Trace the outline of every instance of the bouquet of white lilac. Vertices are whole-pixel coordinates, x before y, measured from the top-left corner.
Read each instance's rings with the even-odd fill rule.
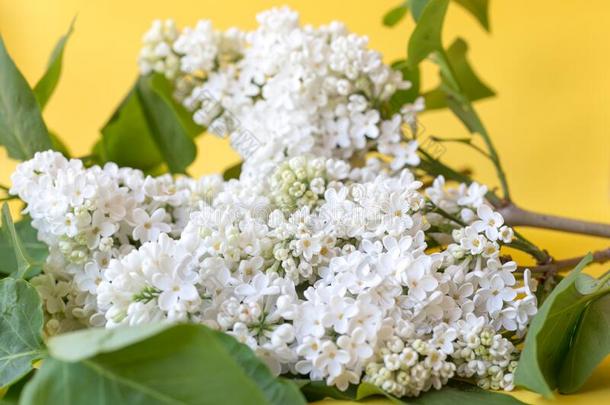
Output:
[[[217,403],[296,404],[326,397],[357,400],[377,393],[393,399],[416,397],[423,403],[453,400],[518,403],[514,398],[487,390],[512,390],[516,385],[544,394],[577,391],[610,348],[586,343],[608,333],[610,324],[591,326],[610,306],[608,275],[596,280],[579,272],[587,263],[610,260],[610,249],[580,258],[556,260],[515,231],[513,226],[534,226],[610,237],[610,226],[533,213],[513,204],[496,149],[471,103],[494,93],[477,78],[465,59],[466,43],[459,38],[446,50],[439,39],[449,0],[409,1],[386,14],[384,24],[393,25],[410,10],[417,24],[409,41],[407,58],[387,66],[379,53],[368,48],[367,38],[350,33],[341,22],[319,27],[300,24],[298,13],[284,7],[260,13],[255,31],[215,30],[210,20],[179,30],[171,20],[153,22],[139,56],[140,78],[104,128],[92,155],[74,160],[59,139],[48,131],[40,114],[56,86],[67,35],[57,45],[44,78],[31,90],[0,43],[0,79],[7,102],[0,106],[0,140],[12,157],[26,160],[17,167],[4,198],[23,201],[22,220],[14,224],[5,204],[0,249],[4,277],[0,282],[0,386],[10,386],[7,397],[24,404],[63,403]],[[472,133],[472,139],[458,140],[482,151],[497,169],[503,196],[440,161],[439,152],[450,139],[422,138],[416,114],[448,106]],[[191,178],[185,172],[197,153],[192,139],[204,132],[228,138],[244,162],[219,175]],[[429,92],[420,90],[419,65],[426,57],[440,66],[441,84]],[[487,26],[487,2],[457,2]],[[536,259],[534,266],[519,266],[510,256],[511,250],[521,250]],[[32,371],[34,361],[43,359],[40,370]],[[579,265],[564,278],[558,272]]]

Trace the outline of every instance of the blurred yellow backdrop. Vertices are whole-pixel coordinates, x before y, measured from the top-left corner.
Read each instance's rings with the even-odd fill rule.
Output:
[[[479,111],[499,149],[516,202],[530,209],[610,223],[610,40],[610,2],[603,0],[536,0],[491,0],[491,34],[487,34],[460,6],[452,5],[444,35],[447,44],[459,34],[470,43],[470,59],[481,76],[500,96],[478,103]],[[369,36],[371,46],[382,51],[388,62],[403,56],[412,21],[408,19],[393,29],[383,28],[380,22],[383,13],[401,1],[397,0],[358,1],[320,0],[222,0],[149,0],[145,1],[123,0],[0,0],[0,32],[16,62],[31,84],[43,74],[48,56],[56,40],[66,31],[71,19],[77,14],[76,30],[67,47],[61,83],[45,112],[46,123],[64,139],[75,156],[86,155],[99,135],[100,129],[137,76],[136,60],[142,34],[154,18],[174,18],[180,26],[192,24],[201,18],[211,19],[216,27],[225,28],[235,25],[253,29],[257,12],[273,6],[287,4],[299,11],[303,22],[319,24],[338,19],[345,22],[352,31]],[[557,257],[569,257],[608,246],[609,240],[530,230],[525,234]],[[207,135],[198,141],[199,155],[190,172],[198,175],[218,171],[238,160],[225,141]],[[610,364],[607,360],[580,395],[562,398],[562,403],[610,400]],[[492,185],[497,184],[491,166],[466,148],[452,145],[445,157],[452,163],[473,168],[478,179]],[[451,137],[466,134],[460,125],[447,111],[424,114],[421,119],[427,133]],[[15,164],[0,150],[0,182],[6,184]],[[436,73],[429,69],[424,82],[429,86],[436,82]],[[535,395],[519,393],[521,399],[540,402]]]

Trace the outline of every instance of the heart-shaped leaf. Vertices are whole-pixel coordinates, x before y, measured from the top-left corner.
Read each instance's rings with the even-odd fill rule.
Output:
[[[91,403],[115,405],[120,403],[137,404],[165,404],[169,403],[192,404],[246,403],[251,404],[305,404],[303,397],[294,383],[281,379],[276,379],[250,349],[226,334],[211,330],[202,325],[153,325],[112,330],[92,330],[59,336],[49,341],[49,348],[52,358],[45,360],[43,366],[24,390],[21,404],[46,404],[50,403],[75,404]]]
[[[23,280],[17,280],[10,278],[6,278],[0,281],[0,387],[9,385],[18,380],[32,369],[32,362],[42,357],[43,353],[42,331],[43,323],[43,314],[40,297],[37,292],[30,284]]]
[[[3,41],[0,36],[0,143],[6,147],[9,156],[15,159],[24,160],[32,158],[36,152],[51,149],[52,143],[48,131],[42,118],[40,109],[33,92],[9,55]]]

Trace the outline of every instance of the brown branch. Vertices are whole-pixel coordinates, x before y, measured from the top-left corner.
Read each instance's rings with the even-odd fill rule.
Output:
[[[585,257],[583,256],[576,257],[562,260],[552,261],[551,263],[547,264],[529,267],[520,267],[517,269],[522,271],[528,268],[533,272],[538,273],[555,273],[567,269],[572,269]],[[597,263],[601,264],[610,261],[610,247],[603,250],[593,252],[593,258],[592,263]]]
[[[537,213],[520,208],[511,203],[504,206],[496,207],[503,217],[506,223],[511,226],[522,226],[548,229],[581,234],[610,238],[610,224],[601,223],[574,219],[545,214]]]

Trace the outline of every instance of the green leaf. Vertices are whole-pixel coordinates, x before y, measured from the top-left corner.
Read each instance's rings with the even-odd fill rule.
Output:
[[[440,87],[442,86],[440,85],[436,88],[428,91],[423,94],[425,101],[426,111],[431,110],[446,108],[447,106],[446,94]]]
[[[37,292],[30,284],[23,280],[18,280],[6,278],[0,281],[0,386],[6,386],[18,380],[29,372],[32,368],[32,362],[41,358],[43,353],[42,331],[43,323],[43,313],[40,298]]]
[[[449,0],[429,0],[422,12],[418,20],[416,27],[409,40],[408,47],[408,64],[413,68],[435,51],[442,51],[442,41],[441,36],[444,19],[448,6]]]
[[[451,110],[464,124],[471,133],[476,133],[480,135],[484,141],[489,159],[495,167],[498,178],[506,200],[510,200],[510,194],[506,175],[503,169],[498,155],[490,136],[467,96],[463,92],[456,73],[448,58],[447,54],[441,49],[435,53],[435,61],[439,67],[441,75],[441,84],[440,89],[445,93],[447,105]]]
[[[522,405],[524,403],[509,395],[492,391],[484,390],[474,385],[462,382],[452,380],[440,390],[431,389],[413,400],[409,399],[408,403],[424,405],[454,405],[458,404],[479,405]]]
[[[163,326],[151,325],[141,328],[121,328],[113,331],[103,330],[92,330],[59,336],[51,339],[49,345],[52,358],[45,361],[31,382],[27,384],[22,395],[21,403],[26,405],[55,403],[70,404],[164,404],[171,403],[194,404],[244,403],[253,404],[306,404],[293,382],[275,378],[251,350],[228,335],[209,329],[202,325],[187,325]]]
[[[489,17],[489,0],[454,0],[463,7],[474,16],[483,27],[486,31],[490,32]]]
[[[394,8],[387,12],[384,16],[382,21],[384,25],[388,27],[392,27],[399,23],[405,16],[408,10],[407,4],[402,4]]]
[[[110,161],[114,162],[120,166],[132,167],[146,171],[153,169],[163,163],[163,159],[151,135],[136,91],[132,88],[102,130],[102,138],[96,145],[93,152],[96,156],[99,163]]]
[[[334,387],[328,387],[321,381],[312,381],[296,380],[307,399],[311,402],[329,398],[347,401],[359,401],[376,396],[382,396],[386,398],[392,403],[397,404],[446,405],[464,404],[483,405],[493,404],[502,405],[519,405],[524,403],[511,396],[481,389],[477,386],[462,382],[452,380],[440,390],[431,389],[416,398],[407,398],[399,399],[389,394],[373,384],[363,382],[357,386],[352,385],[345,391],[341,391]]]
[[[564,279],[564,276],[554,273],[556,274],[549,274],[549,276],[544,278],[544,279],[538,286],[535,293],[538,304],[540,307],[552,292],[556,285]]]
[[[195,159],[196,150],[193,140],[195,130],[192,125],[188,130],[185,126],[185,119],[177,109],[177,105],[171,98],[166,84],[158,74],[139,78],[134,87],[128,94],[112,117],[102,130],[103,138],[94,148],[93,152],[99,164],[110,160],[121,166],[133,167],[149,172],[158,170],[160,166],[166,165],[172,173],[184,173],[187,166]]]
[[[183,105],[176,101],[173,96],[174,88],[172,83],[163,74],[152,74],[155,90],[162,94],[164,98],[170,102],[180,121],[187,133],[193,138],[201,134],[205,131],[205,128],[195,123],[192,117],[192,113],[186,109]]]
[[[151,134],[171,172],[176,173],[185,173],[186,169],[193,161],[196,155],[196,147],[191,138],[181,123],[180,119],[174,109],[171,99],[168,99],[166,94],[159,90],[159,83],[156,79],[160,76],[140,77],[137,84],[137,93]]]
[[[404,398],[401,400],[387,393],[375,385],[368,383],[361,383],[358,387],[355,399],[359,401],[374,396],[384,396],[391,402],[398,405],[403,404],[438,405],[453,405],[457,404],[482,405],[516,405],[524,403],[511,396],[491,391],[484,390],[474,385],[453,380],[439,390],[431,388],[430,390],[421,394],[416,398]]]
[[[300,390],[309,402],[313,402],[322,400],[326,398],[330,398],[340,400],[351,401],[356,399],[357,386],[350,385],[346,391],[341,391],[337,388],[333,386],[328,386],[322,381],[296,380],[294,381],[300,386]]]
[[[223,174],[223,178],[226,182],[227,181],[231,179],[239,179],[241,173],[243,162],[239,162],[225,170]]]
[[[476,18],[483,27],[489,32],[490,28],[489,23],[489,0],[456,0],[454,1],[463,7]],[[417,22],[421,16],[425,7],[430,0],[410,0],[409,5],[413,18]]]
[[[581,388],[597,366],[610,352],[610,295],[606,295],[594,301],[584,310],[567,356],[564,361],[559,377],[559,392],[564,393],[574,393]]]
[[[429,0],[410,0],[409,2],[411,13],[413,17],[414,21],[418,21],[422,14],[424,9],[427,4]]]
[[[66,43],[73,31],[75,21],[73,18],[67,33],[61,37],[53,50],[49,60],[46,72],[34,87],[33,91],[41,110],[44,110],[58,83],[62,69],[63,56]]]
[[[49,131],[49,135],[52,143],[53,149],[63,154],[66,158],[70,158],[70,153],[67,146],[59,137],[57,134],[52,131]]]
[[[596,280],[580,272],[592,259],[593,255],[589,254],[562,280],[548,297],[531,322],[515,375],[515,384],[543,395],[548,398],[552,398],[554,389],[558,386],[561,367],[568,353],[577,324],[587,304],[598,296],[594,291]]]
[[[30,218],[26,217],[14,224],[15,231],[21,242],[21,246],[26,250],[28,256],[33,260],[33,264],[29,271],[25,274],[24,278],[28,279],[40,273],[42,265],[45,261],[48,254],[48,247],[45,243],[38,240],[38,233],[36,229],[32,227]],[[0,272],[7,275],[15,272],[18,267],[17,261],[14,250],[10,232],[0,232]]]
[[[88,359],[99,354],[108,353],[121,349],[152,337],[159,333],[169,329],[169,325],[163,324],[147,324],[137,327],[126,327],[111,329],[88,329],[73,333],[68,333],[57,336],[48,341],[48,349],[50,354],[57,359],[68,362],[75,362]]]
[[[36,152],[51,149],[52,145],[48,132],[41,115],[40,109],[33,93],[24,77],[19,71],[7,51],[3,41],[0,36],[0,144],[5,146],[10,157],[20,160],[30,159]]]
[[[487,131],[460,85],[455,69],[450,62],[449,57],[442,47],[442,28],[448,5],[448,0],[429,0],[426,5],[418,21],[416,28],[411,36],[408,46],[408,64],[412,67],[416,66],[432,53],[432,59],[439,67],[442,79],[440,89],[445,95],[447,105],[472,133],[478,133],[483,139],[490,159],[495,167],[505,199],[510,200],[510,194],[507,179],[492,141]],[[437,92],[432,97],[428,97],[428,102],[438,102],[441,94]],[[462,68],[467,68],[469,73],[473,73],[466,63]]]
[[[38,242],[37,233],[31,226],[29,222],[25,222],[17,228],[13,222],[10,212],[8,204],[4,204],[2,208],[2,234],[0,238],[0,258],[2,261],[0,267],[3,273],[8,274],[14,274],[16,278],[23,278],[27,276],[31,277],[39,272],[41,264],[48,253],[48,250],[44,244]],[[22,241],[22,235],[26,238],[26,242]]]
[[[449,48],[446,53],[447,60],[450,65],[462,95],[464,96],[471,102],[490,97],[495,95],[494,91],[481,81],[471,67],[466,57],[468,49],[466,42],[462,39],[458,37]],[[448,107],[447,102],[448,93],[440,86],[424,95],[426,102],[426,109],[429,110]]]
[[[6,391],[3,397],[0,393],[0,405],[17,405],[19,402],[19,398],[24,386],[32,377],[35,371],[31,369],[31,371],[14,383],[8,387],[3,387]]]
[[[399,405],[407,403],[404,402],[384,391],[377,386],[366,382],[361,382],[358,386],[356,394],[356,400],[360,401],[361,400],[368,398],[372,396],[382,396],[387,398],[391,403]]]

